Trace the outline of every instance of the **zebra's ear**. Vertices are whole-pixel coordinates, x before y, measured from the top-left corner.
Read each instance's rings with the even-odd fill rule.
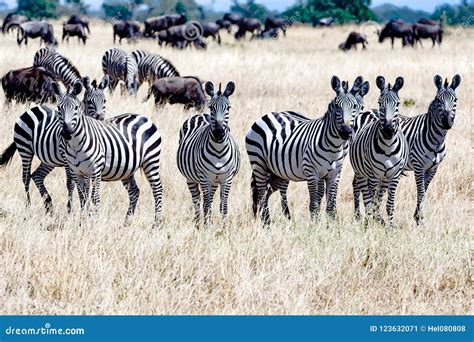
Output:
[[[370,85],[368,81],[365,81],[360,87],[359,94],[362,98],[363,97],[368,93],[370,89]]]
[[[233,94],[235,89],[235,83],[231,81],[227,84],[227,85],[225,90],[223,94],[227,98]]]
[[[61,97],[65,94],[64,93],[61,89],[59,84],[56,82],[51,83],[52,89],[54,93],[57,97]]]
[[[353,85],[350,92],[354,95],[358,93],[363,82],[363,78],[362,76],[358,76],[354,81]]]
[[[81,82],[79,81],[78,81],[73,85],[72,90],[70,93],[72,96],[77,96],[82,92],[83,86]]]
[[[214,86],[212,82],[208,81],[207,83],[206,81],[205,88],[206,92],[209,96],[213,97],[215,95],[215,91]]]
[[[87,76],[86,75],[83,79],[83,83],[86,90],[89,90],[91,87],[91,82],[89,77]]]
[[[336,76],[334,74],[331,79],[331,83],[332,89],[337,93],[335,94],[340,94],[342,91],[341,83],[340,79]]]
[[[379,89],[380,90],[382,91],[385,87],[385,78],[382,76],[378,76],[376,79],[376,84]]]
[[[109,82],[110,79],[108,75],[104,75],[104,76],[101,81],[98,87],[99,89],[103,90],[108,86]]]
[[[434,78],[434,83],[436,86],[439,91],[442,87],[442,83],[443,81],[440,75],[435,75]]]
[[[392,90],[398,93],[398,92],[403,86],[404,85],[404,81],[403,77],[397,77],[397,78],[393,87],[392,86]]]
[[[453,77],[450,87],[451,88],[454,90],[460,85],[461,81],[461,76],[458,74],[457,74]]]

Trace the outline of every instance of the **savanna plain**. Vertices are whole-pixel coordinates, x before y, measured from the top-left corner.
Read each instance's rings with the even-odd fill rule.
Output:
[[[179,129],[186,118],[196,113],[185,111],[178,105],[156,109],[152,100],[143,103],[147,86],[142,86],[137,97],[120,96],[119,88],[111,97],[108,93],[107,117],[127,112],[145,114],[157,124],[162,135],[161,178],[164,186],[163,219],[159,228],[153,228],[153,201],[150,188],[143,174],[137,174],[141,195],[136,213],[128,227],[123,225],[128,203],[127,193],[120,182],[102,184],[101,209],[93,218],[81,222],[76,194],[73,214],[67,215],[64,169],[55,169],[45,181],[53,198],[54,210],[52,215],[45,214],[40,196],[32,182],[32,206],[26,209],[19,155],[15,156],[11,164],[0,170],[0,314],[467,314],[473,312],[473,247],[472,208],[474,176],[472,158],[473,72],[474,30],[466,28],[448,28],[441,47],[401,48],[399,40],[392,51],[388,40],[380,45],[371,29],[367,31],[369,43],[367,51],[340,52],[336,47],[355,26],[329,28],[291,27],[285,39],[237,42],[224,32],[222,46],[210,42],[207,51],[162,49],[153,40],[121,45],[127,52],[139,48],[162,55],[173,63],[182,75],[193,75],[216,83],[234,81],[237,89],[231,99],[230,128],[240,147],[242,166],[231,188],[227,226],[220,219],[216,195],[211,228],[197,230],[194,225],[191,198],[185,182],[176,165]],[[243,139],[251,124],[262,115],[272,111],[293,110],[312,118],[323,115],[334,94],[329,82],[333,74],[351,83],[358,74],[371,82],[371,89],[365,100],[365,108],[376,108],[379,92],[375,85],[375,76],[382,75],[392,83],[398,75],[405,77],[405,85],[400,92],[402,114],[410,116],[426,112],[436,90],[433,80],[435,74],[451,79],[455,73],[461,74],[455,123],[447,138],[447,155],[428,190],[425,206],[425,225],[416,226],[412,217],[417,199],[413,172],[402,178],[397,191],[394,230],[372,223],[365,228],[353,220],[352,169],[347,158],[339,186],[336,221],[328,221],[323,210],[315,223],[310,220],[308,209],[309,194],[305,183],[290,183],[289,201],[293,219],[287,221],[281,213],[278,193],[271,198],[272,225],[266,230],[251,214],[250,169]],[[85,47],[72,38],[70,43],[59,44],[59,51],[73,62],[83,76],[102,78],[101,59],[104,51],[112,46],[111,24],[97,21],[91,27],[92,36]],[[0,73],[32,65],[39,42],[31,39],[28,47],[18,47],[12,34],[0,37]],[[6,105],[0,92],[0,149],[4,150],[12,141],[15,119],[32,105],[18,104]],[[55,31],[58,37],[62,28],[57,21]]]

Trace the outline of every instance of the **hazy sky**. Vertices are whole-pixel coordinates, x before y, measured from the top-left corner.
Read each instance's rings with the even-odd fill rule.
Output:
[[[386,0],[372,0],[372,5],[374,6],[389,2],[395,5],[402,6],[408,6],[412,8],[425,10],[430,12],[438,5],[445,3],[456,4],[460,2],[460,0],[415,0],[417,1],[409,0],[394,0],[390,1]],[[257,0],[257,2],[263,4],[269,8],[269,9],[281,11],[287,8],[295,2],[294,0]],[[199,3],[205,6],[211,6],[218,11],[224,11],[228,10],[233,0],[195,0]],[[100,8],[103,0],[85,0],[86,3],[90,5],[94,9]],[[11,7],[16,7],[16,0],[6,0],[5,2]]]

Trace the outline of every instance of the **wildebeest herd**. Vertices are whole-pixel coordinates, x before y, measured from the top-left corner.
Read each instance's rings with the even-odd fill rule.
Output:
[[[69,59],[53,49],[46,47],[36,51],[32,66],[8,72],[1,80],[7,100],[34,101],[43,103],[20,114],[14,127],[13,141],[0,156],[0,165],[6,165],[17,151],[22,160],[22,177],[28,201],[30,181],[33,180],[43,199],[46,210],[52,210],[52,200],[43,181],[55,167],[65,167],[67,177],[68,207],[71,211],[74,187],[78,188],[81,208],[86,208],[90,196],[95,207],[99,206],[101,181],[121,181],[129,194],[127,221],[136,209],[139,193],[134,174],[141,168],[152,189],[155,203],[155,221],[159,222],[162,211],[163,188],[160,178],[161,137],[157,126],[146,116],[134,113],[125,113],[105,119],[106,88],[113,92],[120,83],[122,96],[131,96],[132,101],[142,83],[148,83],[148,98],[153,95],[157,104],[180,103],[187,108],[194,107],[201,112],[207,104],[211,113],[193,115],[184,122],[180,131],[177,160],[178,168],[186,180],[194,204],[196,225],[201,223],[201,199],[203,203],[205,227],[209,225],[210,209],[215,192],[220,188],[222,217],[227,217],[227,201],[233,180],[240,168],[241,161],[237,142],[230,133],[231,97],[239,87],[231,81],[224,87],[205,82],[194,76],[182,76],[171,62],[160,55],[137,49],[130,53],[114,47],[105,51],[102,58],[103,79],[99,81],[84,77]],[[366,208],[366,222],[371,218],[383,223],[379,210],[381,199],[387,191],[388,197],[386,209],[389,226],[393,223],[396,187],[403,172],[414,171],[418,197],[414,216],[417,223],[422,223],[424,198],[429,185],[445,155],[445,138],[455,119],[457,95],[456,90],[462,80],[458,74],[449,81],[436,75],[434,79],[435,91],[425,113],[410,118],[399,114],[400,99],[398,94],[404,86],[404,77],[398,77],[392,84],[379,75],[375,83],[380,93],[376,110],[364,111],[364,98],[369,91],[369,82],[358,76],[351,86],[334,75],[329,83],[335,95],[329,101],[326,113],[314,120],[292,111],[267,113],[252,124],[245,138],[245,144],[251,167],[251,187],[253,215],[259,214],[264,225],[270,223],[268,201],[273,192],[280,191],[283,215],[290,218],[287,196],[289,181],[307,181],[310,197],[309,210],[313,219],[317,218],[324,193],[327,198],[326,212],[330,218],[335,217],[337,191],[344,159],[348,154],[355,173],[353,184],[355,218],[360,217],[359,198],[361,194]],[[42,162],[37,169],[31,173],[31,165],[34,155]],[[45,103],[57,103],[56,109]],[[162,32],[150,29],[149,34]],[[68,88],[65,92],[60,83]]]

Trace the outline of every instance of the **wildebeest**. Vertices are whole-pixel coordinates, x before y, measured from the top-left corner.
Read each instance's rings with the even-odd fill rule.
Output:
[[[220,27],[218,24],[211,22],[209,23],[205,23],[201,24],[203,29],[202,35],[204,38],[211,37],[215,40],[217,39],[218,44],[221,44],[221,38],[219,33]]]
[[[166,30],[159,31],[156,36],[157,36],[160,47],[164,41],[168,46],[169,44],[173,47],[183,49],[191,45],[192,45],[198,49],[205,49],[207,46],[205,42],[201,38],[200,34],[196,35],[187,35],[188,29],[187,24],[183,24],[170,27]]]
[[[270,28],[270,29],[259,32],[256,36],[259,39],[264,39],[262,40],[269,39],[273,39],[278,38],[279,34],[279,33],[278,29],[274,28]]]
[[[69,37],[74,37],[75,35],[78,39],[78,42],[82,41],[85,46],[87,38],[87,36],[86,32],[82,24],[63,24],[62,43],[66,37],[68,43],[69,41]]]
[[[122,39],[125,38],[134,40],[140,36],[140,25],[137,21],[127,20],[117,20],[113,25],[113,41],[115,45],[117,35],[119,38],[119,43],[121,44]]]
[[[368,41],[366,40],[366,36],[357,32],[353,31],[348,36],[348,37],[345,42],[344,42],[339,45],[339,49],[343,50],[344,51],[350,50],[354,47],[356,51],[357,49],[357,44],[362,44],[362,48],[366,50],[366,45],[364,44],[368,44]]]
[[[413,33],[411,25],[407,24],[401,20],[397,19],[398,20],[392,19],[385,26],[379,33],[379,42],[382,43],[386,37],[391,39],[391,43],[392,49],[394,46],[394,38],[402,38],[402,46],[406,46],[407,44],[414,45]]]
[[[2,33],[5,34],[7,24],[11,23],[15,23],[20,24],[29,21],[29,18],[23,15],[16,14],[14,13],[9,13],[5,18],[2,25]]]
[[[433,25],[429,24],[423,24],[417,23],[412,25],[413,35],[415,42],[423,46],[421,40],[422,39],[432,39],[432,46],[433,48],[437,42],[439,46],[442,42],[443,28],[437,24]]]
[[[226,29],[228,33],[231,33],[232,25],[232,23],[230,21],[222,19],[218,19],[217,21],[216,19],[216,23],[220,28],[221,29]]]
[[[79,16],[80,15],[71,15],[69,19],[63,23],[73,25],[80,25],[86,30],[88,34],[90,34],[89,21],[87,18]]]
[[[224,20],[228,21],[233,24],[238,25],[238,24],[243,18],[243,16],[241,14],[237,13],[225,13],[223,17],[223,21]]]
[[[235,39],[240,39],[245,37],[246,32],[248,32],[252,33],[251,41],[257,34],[258,34],[261,29],[261,24],[259,20],[255,18],[242,18],[238,23],[238,30],[235,35]]]
[[[265,21],[265,26],[264,31],[270,31],[270,29],[281,29],[285,37],[286,35],[286,29],[288,25],[286,21],[284,19],[280,18],[275,18],[267,17],[267,19]]]
[[[326,17],[313,21],[313,27],[317,26],[321,26],[330,27],[332,26],[335,20],[333,17]]]
[[[153,37],[155,33],[160,31],[165,30],[173,26],[181,25],[187,22],[186,16],[182,15],[163,15],[163,16],[147,18],[144,23],[145,24],[144,35],[146,37]]]
[[[19,102],[25,102],[32,101],[40,103],[49,102],[55,102],[55,96],[51,85],[56,81],[53,75],[41,67],[29,67],[8,71],[2,78],[2,85],[5,95],[6,101],[10,101],[15,100]]]
[[[196,77],[190,76],[184,77],[172,77],[162,78],[155,81],[150,88],[146,100],[153,94],[155,98],[155,103],[157,106],[161,106],[167,103],[171,104],[184,104],[185,111],[193,107],[200,111],[204,109],[206,101],[202,86],[202,82]]]
[[[40,38],[40,44],[44,41],[48,45],[57,45],[57,41],[54,35],[54,31],[52,25],[46,21],[42,20],[43,21],[30,21],[19,24],[15,22],[9,22],[5,28],[7,32],[11,28],[18,28],[17,37],[17,42],[19,46],[24,41],[26,46],[29,38]]]
[[[439,22],[435,20],[424,18],[422,18],[418,20],[417,23],[429,25],[441,25],[442,21],[440,20]]]

